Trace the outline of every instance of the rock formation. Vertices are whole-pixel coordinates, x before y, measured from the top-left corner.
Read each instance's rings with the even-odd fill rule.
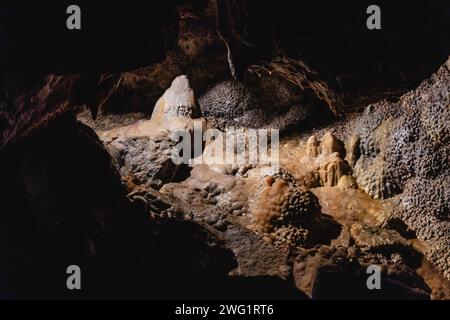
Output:
[[[355,17],[366,9],[359,2],[327,4],[326,9],[321,1],[277,4],[268,1],[204,0],[198,1],[169,1],[159,10],[152,5],[151,18],[114,6],[109,15],[100,17],[95,33],[84,32],[83,43],[67,41],[46,27],[16,28],[4,25],[19,14],[1,7],[0,29],[12,33],[27,29],[30,36],[17,47],[0,36],[2,42],[0,84],[0,203],[1,297],[16,298],[184,298],[393,299],[450,299],[450,79],[448,5],[442,3],[379,0],[390,13],[383,17],[386,27],[369,37]],[[243,156],[244,164],[216,161],[215,150],[224,151],[224,139],[205,139],[180,151],[179,144],[208,129],[232,139],[244,137],[244,148],[230,151],[232,157]],[[248,162],[258,151],[250,142],[255,129],[279,129],[279,140],[268,138],[268,147],[277,146],[279,161],[272,163],[267,157]],[[79,295],[64,288],[67,264],[80,265],[86,274],[86,290]],[[123,15],[127,24],[123,33],[114,26],[113,36],[103,34],[102,20]],[[369,290],[366,282],[369,268],[380,269],[382,290]],[[416,12],[429,13],[431,20],[424,19]],[[35,33],[45,31],[47,41]],[[68,45],[68,54],[58,45]]]
[[[122,174],[129,177],[134,184],[145,184],[159,189],[164,183],[171,182],[183,164],[177,164],[173,159],[175,147],[179,142],[175,133],[179,130],[192,134],[194,129],[193,119],[199,116],[199,111],[197,107],[194,94],[189,84],[187,76],[178,76],[171,85],[157,102],[150,120],[144,120],[129,126],[116,128],[99,134],[103,140],[121,168]]]
[[[448,163],[449,153],[447,144],[448,136],[449,104],[450,71],[444,64],[437,73],[432,76],[430,80],[424,81],[419,88],[402,97],[397,104],[382,102],[367,108],[364,115],[357,121],[355,132],[359,138],[359,147],[361,154],[354,168],[358,183],[368,193],[377,198],[388,198],[402,192],[407,181],[412,177],[425,178],[434,178],[449,171]]]
[[[402,219],[410,229],[415,231],[419,239],[433,242],[427,255],[448,278],[449,267],[448,252],[446,243],[447,223],[448,201],[445,190],[448,189],[449,162],[450,156],[448,145],[448,128],[450,109],[450,71],[446,63],[430,79],[423,82],[419,88],[402,97],[396,105],[385,103],[370,107],[357,123],[356,133],[360,136],[359,148],[362,154],[355,164],[354,172],[358,183],[368,193],[377,198],[389,198],[399,194],[400,201],[398,210]],[[431,223],[429,219],[433,220],[433,231],[428,227]]]

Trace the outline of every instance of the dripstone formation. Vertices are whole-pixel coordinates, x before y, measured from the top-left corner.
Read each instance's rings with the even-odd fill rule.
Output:
[[[83,52],[87,65],[71,49],[69,55],[50,44],[51,34],[42,42],[40,28],[16,28],[37,35],[29,49],[25,40],[10,44],[0,35],[7,59],[0,60],[8,68],[0,68],[0,228],[0,298],[127,299],[450,299],[450,89],[449,4],[445,1],[378,0],[385,11],[382,30],[361,32],[363,24],[358,18],[366,9],[360,0],[323,5],[320,1],[289,1],[280,5],[270,1],[204,0],[199,1],[168,1],[162,10],[152,6],[152,20],[118,6],[115,13],[128,21],[124,34],[103,35],[101,23],[90,50]],[[79,265],[83,271],[83,291],[77,292],[66,290],[67,265]],[[243,141],[240,147],[233,143],[225,158],[215,155],[225,146],[221,138],[207,139],[205,132],[225,135],[227,141]],[[4,24],[19,14],[1,7],[0,30],[17,31]],[[275,128],[266,145],[255,145],[253,133],[265,133]],[[367,278],[379,270],[381,290],[372,290]],[[278,156],[275,162],[267,155],[250,162],[265,147]],[[72,49],[85,48],[75,38]],[[229,163],[227,157],[245,161]],[[56,44],[70,44],[57,37]],[[7,60],[27,58],[14,64]]]

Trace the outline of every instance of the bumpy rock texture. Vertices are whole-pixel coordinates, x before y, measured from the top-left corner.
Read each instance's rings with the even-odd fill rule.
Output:
[[[430,79],[423,82],[419,88],[403,96],[398,103],[392,104],[385,102],[367,108],[364,115],[357,122],[357,127],[355,131],[359,138],[359,150],[361,155],[355,164],[354,171],[359,185],[376,198],[390,198],[400,193],[396,213],[407,225],[410,229],[416,232],[419,239],[429,242],[427,256],[448,278],[450,274],[450,255],[448,233],[450,225],[448,221],[449,204],[450,147],[449,149],[450,129],[450,70],[447,62]]]
[[[442,174],[448,174],[450,152],[448,144],[449,139],[450,101],[450,72],[448,67],[446,63],[428,80],[424,81],[419,88],[405,95],[395,104],[384,102],[367,107],[364,115],[357,122],[355,132],[359,138],[359,145],[360,157],[356,163],[354,168],[358,183],[362,187],[370,194],[377,198],[388,198],[402,192],[407,181],[413,177],[433,179]]]
[[[167,1],[155,11],[153,2],[142,2],[133,9],[111,5],[108,15],[99,15],[80,40],[53,39],[52,20],[40,15],[49,10],[31,10],[32,18],[17,5],[0,7],[0,27],[12,40],[19,31],[21,41],[13,52],[1,31],[0,112],[0,207],[1,297],[38,298],[80,298],[65,288],[67,264],[82,265],[86,285],[81,298],[294,298],[380,298],[421,299],[450,297],[449,214],[449,61],[430,78],[450,53],[448,2],[378,0],[387,12],[382,21],[390,27],[372,33],[360,32],[364,24],[357,18],[367,8],[366,0],[323,5],[322,1],[288,1],[278,6],[273,1],[197,0],[193,1]],[[220,139],[206,142],[202,153],[185,155],[191,164],[173,162],[171,156],[180,132],[191,133],[200,128],[245,128],[276,128],[280,129],[280,162],[275,166],[267,161],[241,165],[214,163],[210,151],[221,145]],[[382,290],[369,290],[366,284],[368,266],[380,267]],[[92,1],[86,11],[103,7]],[[134,16],[131,11],[151,5]]]
[[[255,231],[266,234],[276,242],[285,240],[295,245],[307,243],[308,238],[308,233],[307,228],[319,223],[320,216],[320,208],[317,198],[310,192],[306,188],[302,188],[294,185],[290,185],[285,181],[271,177],[266,177],[266,186],[263,190],[258,201],[257,208],[253,214],[252,221]]]
[[[404,192],[400,198],[396,216],[400,217],[406,224],[411,229],[416,233],[418,238],[426,242],[426,253],[431,262],[443,273],[446,278],[450,279],[450,222],[449,217],[450,207],[450,175],[439,176],[435,179],[422,179],[418,178],[408,181]]]
[[[306,126],[307,122],[320,114],[320,118],[325,120],[333,117],[333,113],[340,107],[338,99],[334,97],[332,90],[320,82],[308,78],[302,73],[312,73],[307,67],[301,64],[302,68],[292,75],[293,80],[289,79],[289,74],[277,74],[277,70],[271,71],[264,68],[259,73],[250,69],[250,75],[246,81],[242,82],[231,80],[221,82],[211,87],[200,97],[199,103],[205,117],[215,126],[221,129],[230,127],[241,128],[274,128],[282,130],[287,130],[299,126]],[[282,68],[283,64],[279,62],[271,62],[275,67]]]

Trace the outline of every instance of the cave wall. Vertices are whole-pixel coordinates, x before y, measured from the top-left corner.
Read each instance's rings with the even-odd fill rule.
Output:
[[[139,1],[112,3],[104,1],[79,1],[85,15],[81,33],[66,32],[64,12],[68,2],[22,1],[0,5],[0,163],[5,170],[1,175],[2,222],[1,227],[3,258],[13,262],[3,266],[1,281],[22,297],[35,296],[43,292],[29,292],[26,283],[36,281],[38,288],[43,288],[55,268],[70,261],[93,264],[99,287],[117,272],[124,272],[121,281],[138,285],[140,277],[170,278],[180,270],[187,270],[183,275],[192,280],[208,270],[215,276],[224,275],[235,265],[232,255],[215,238],[213,247],[204,246],[205,229],[195,224],[178,224],[172,229],[165,225],[137,227],[136,221],[146,221],[146,212],[128,200],[113,163],[93,132],[75,121],[74,113],[82,106],[88,107],[94,118],[99,112],[114,113],[142,112],[150,116],[154,104],[175,77],[188,73],[195,92],[200,95],[222,81],[238,81],[245,84],[255,81],[249,74],[249,69],[288,57],[309,66],[314,81],[323,81],[334,95],[344,103],[339,113],[326,113],[332,119],[361,110],[360,99],[376,101],[387,97],[394,100],[434,72],[448,57],[450,50],[450,5],[448,1],[377,1],[382,8],[383,30],[370,32],[365,27],[367,1],[347,1],[345,5],[334,1],[295,2],[291,1],[180,0],[155,3]],[[121,259],[137,262],[137,270],[125,264],[104,273],[104,267]],[[173,234],[182,234],[192,251],[179,252]],[[196,258],[212,255],[212,259],[207,270],[195,264]],[[103,239],[103,219],[111,221],[111,239]],[[148,271],[152,259],[162,259],[163,263]],[[276,106],[271,99],[263,100],[267,111]],[[165,230],[162,238],[153,238],[154,230]],[[134,230],[116,228],[116,220]],[[101,258],[92,260],[92,244]],[[37,264],[35,274],[23,269]],[[317,118],[308,119],[310,127],[317,124]],[[50,294],[56,295],[61,288],[50,288]],[[270,82],[260,86],[259,93],[265,91]],[[186,259],[176,265],[178,253]],[[43,269],[46,277],[40,279],[36,276]],[[173,269],[163,271],[167,265],[175,265]],[[154,256],[145,256],[157,248]]]

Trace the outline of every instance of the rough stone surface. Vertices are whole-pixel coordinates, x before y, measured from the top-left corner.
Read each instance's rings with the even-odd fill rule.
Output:
[[[423,82],[419,88],[403,96],[397,104],[384,102],[377,105],[368,107],[364,115],[358,120],[355,132],[360,139],[359,147],[361,155],[356,164],[354,169],[358,184],[368,193],[377,198],[388,198],[402,192],[407,181],[412,177],[427,178],[434,178],[449,171],[450,152],[448,147],[449,131],[448,126],[450,114],[450,69],[445,65],[429,79]]]
[[[450,273],[450,256],[448,235],[448,196],[450,164],[449,134],[450,100],[450,71],[447,65],[443,65],[430,79],[425,81],[415,90],[403,96],[397,104],[382,103],[368,108],[365,113],[359,120],[355,131],[360,140],[359,147],[361,154],[355,165],[354,171],[358,184],[368,193],[377,198],[387,198],[400,194],[400,200],[394,204],[394,210],[410,229],[417,233],[418,238],[429,242],[427,256],[448,279]]]
[[[267,234],[275,233],[274,237],[276,238],[281,236],[279,229],[292,227],[303,228],[311,227],[319,219],[320,211],[320,207],[316,197],[305,188],[294,188],[290,186],[282,180],[278,180],[268,177],[266,180],[266,186],[262,192],[257,207],[254,211],[252,217],[253,226],[257,232],[261,232]],[[285,234],[287,239],[291,239],[291,237],[296,235],[300,237],[293,237],[292,241],[299,243],[305,242],[306,239],[302,238],[303,233],[298,234]]]
[[[295,282],[298,288],[314,299],[429,299],[430,290],[420,277],[398,257],[385,257],[381,255],[367,254],[362,253],[358,247],[332,246],[323,246],[317,249],[311,249],[300,254],[296,259],[293,270]],[[377,265],[381,271],[381,284],[382,290],[368,290],[366,286],[367,275],[366,268],[370,265]]]
[[[116,140],[108,144],[108,148],[121,168],[121,173],[125,176],[129,176],[134,184],[138,185],[143,184],[147,184],[152,187],[159,188],[165,183],[170,182],[175,177],[180,166],[173,163],[171,151],[177,143],[163,136],[161,136],[159,141],[144,137],[142,138],[128,139],[120,141]]]
[[[213,86],[202,95],[199,99],[200,106],[205,117],[217,127],[223,129],[230,127],[243,128],[241,127],[254,128],[276,128],[282,130],[288,129],[294,126],[300,125],[306,120],[314,115],[314,111],[311,105],[308,101],[304,101],[304,95],[302,90],[281,77],[274,75],[265,75],[262,78],[257,77],[249,80],[249,82],[225,81],[219,83]],[[331,113],[324,106],[322,111]]]
[[[86,286],[91,289],[82,296],[93,298],[101,297],[157,298],[173,296],[175,291],[179,297],[192,297],[193,292],[205,298],[209,295],[196,289],[204,283],[204,289],[225,276],[237,266],[232,252],[224,246],[217,232],[201,223],[184,220],[183,208],[169,206],[155,191],[152,198],[146,191],[147,199],[141,199],[137,193],[126,196],[127,189],[121,184],[120,175],[105,147],[93,131],[73,119],[53,123],[48,129],[25,144],[10,158],[1,158],[2,163],[7,160],[11,172],[2,172],[1,200],[7,207],[0,213],[3,222],[0,228],[1,248],[6,260],[0,265],[0,276],[3,289],[10,293],[10,298],[75,298],[59,283],[65,283],[67,263],[79,265],[85,273]],[[65,143],[61,143],[60,134],[63,134]],[[112,284],[107,280],[112,278],[116,279]]]
[[[241,127],[249,125],[253,123],[252,127],[259,127],[263,125],[266,120],[265,116],[258,109],[256,97],[244,84],[234,81],[225,81],[217,84],[206,93],[199,98],[199,104],[205,117],[211,119],[212,122],[222,122],[224,123],[217,123],[218,128],[225,129],[228,125],[225,120],[231,121],[230,126],[237,126]],[[249,115],[250,111],[253,114]]]
[[[185,130],[192,135],[193,129],[193,118],[198,117],[199,113],[193,91],[190,86],[188,78],[184,75],[175,78],[171,85],[157,102],[151,120],[144,120],[129,126],[116,128],[101,133],[101,137],[119,165],[124,176],[129,177],[134,184],[146,184],[152,187],[159,188],[166,183],[172,181],[184,164],[174,161],[173,154],[176,146],[179,142],[175,133],[179,130]]]
[[[67,53],[54,49],[65,41],[28,41],[26,34],[39,34],[42,28],[28,29],[17,49],[19,65],[8,65],[0,77],[0,199],[1,297],[14,298],[212,298],[305,298],[341,298],[428,299],[430,291],[433,298],[449,298],[449,227],[449,76],[450,60],[428,80],[424,81],[448,55],[448,22],[444,21],[445,4],[391,5],[391,22],[387,37],[369,38],[358,30],[353,14],[361,11],[360,4],[332,4],[329,17],[320,3],[302,2],[302,10],[294,10],[290,5],[276,6],[264,1],[204,0],[196,1],[169,1],[154,19],[144,19],[145,9],[135,16],[119,5],[103,18],[109,19],[117,13],[128,21],[126,28],[98,41],[87,34],[81,42],[92,41],[92,50],[82,50],[88,59],[65,59],[79,54],[76,38]],[[254,131],[249,128],[280,128],[281,161],[273,168],[265,161],[242,165],[214,164],[210,151],[221,145],[219,139],[205,143],[203,154],[189,155],[190,165],[177,165],[170,157],[180,131],[192,133],[197,119],[203,128],[244,128],[245,134]],[[60,286],[66,281],[65,269],[69,263],[82,266],[85,291],[73,293]],[[383,291],[366,289],[367,266],[380,266]],[[1,31],[16,19],[14,15],[2,14]],[[8,40],[0,64],[9,64]],[[28,44],[39,45],[35,55],[26,55]],[[419,19],[423,12],[435,14],[433,21]],[[421,80],[421,86],[400,98],[403,93],[416,87]],[[410,19],[419,23],[404,29]],[[423,39],[419,45],[409,35]],[[207,163],[194,163],[201,156]],[[53,61],[47,70],[45,58]],[[202,100],[198,105],[193,90]]]
[[[395,215],[401,218],[406,224],[411,229],[416,233],[417,237],[426,242],[426,254],[429,259],[443,274],[447,279],[450,279],[450,227],[449,214],[450,210],[449,206],[450,202],[450,175],[439,176],[435,179],[424,179],[416,178],[409,181],[406,186],[404,192],[401,196]]]

